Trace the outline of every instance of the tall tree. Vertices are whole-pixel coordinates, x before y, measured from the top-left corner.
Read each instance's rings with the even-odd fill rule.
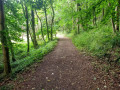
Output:
[[[7,45],[7,40],[5,34],[5,25],[4,12],[3,0],[0,0],[0,26],[1,36],[1,40],[3,52],[4,59],[3,57],[4,61],[3,59],[4,65],[4,72],[6,75],[10,73],[11,71],[11,69],[9,57],[9,49]]]
[[[31,18],[32,24],[33,36],[33,42],[34,48],[37,48],[38,44],[36,39],[35,28],[35,16],[33,8],[32,8],[31,12],[32,20]]]
[[[13,44],[11,40],[11,36],[10,38],[8,30],[7,28],[7,35],[8,33],[7,38],[9,40],[7,40],[11,54],[12,60],[14,63],[16,61],[15,56],[14,49],[13,48]]]
[[[28,55],[30,50],[30,46],[29,43],[30,45],[29,40],[30,42],[29,37],[29,18],[28,13],[29,15],[28,10],[28,9],[26,5],[27,2],[23,1],[21,1],[21,3],[24,15],[26,22],[26,28],[27,40],[27,53]]]
[[[109,2],[108,6],[113,8],[111,9],[113,10],[110,11],[112,11],[111,15],[111,19],[113,30],[114,34],[116,32],[115,27],[115,8],[112,7],[111,3]]]
[[[47,32],[48,40],[50,40],[49,35],[49,29],[48,25],[47,12],[47,4],[45,0],[44,2],[44,10],[46,22]]]
[[[119,31],[119,23],[120,11],[120,0],[118,0],[117,11],[117,20],[116,31],[120,32]]]
[[[42,21],[38,14],[36,10],[35,11],[37,16],[40,21],[41,25],[41,30],[42,38],[44,41],[45,43],[45,40],[43,30],[43,26]]]
[[[80,31],[80,25],[78,22],[77,26],[77,32],[79,35]],[[77,3],[77,12],[81,11],[80,10],[80,3]],[[79,22],[80,18],[78,17],[77,19],[78,21]]]
[[[53,6],[53,1],[51,0],[50,1],[52,11],[52,15],[51,28],[51,40],[53,40],[53,32],[54,20],[55,14]]]
[[[28,13],[28,9],[26,5],[25,8],[25,12],[26,22],[26,26],[27,38],[27,52],[28,54],[30,49],[29,44],[29,20]]]
[[[94,5],[93,10],[93,25],[96,25],[96,7]]]

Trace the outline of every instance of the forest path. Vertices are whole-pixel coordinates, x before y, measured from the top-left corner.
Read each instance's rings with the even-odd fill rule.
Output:
[[[22,72],[22,77],[18,78],[21,80],[15,80],[17,81],[13,83],[16,85],[15,90],[97,90],[98,85],[99,85],[98,81],[94,80],[96,74],[95,73],[91,64],[89,60],[90,59],[89,57],[79,53],[79,52],[68,38],[60,38],[58,44],[54,50],[43,58],[43,62],[41,63],[37,63],[34,65],[34,69],[32,66],[31,70],[28,70],[23,73]]]

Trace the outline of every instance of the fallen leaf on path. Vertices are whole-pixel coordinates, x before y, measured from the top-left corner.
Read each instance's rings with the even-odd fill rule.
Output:
[[[49,82],[50,82],[50,80],[46,80]]]
[[[93,80],[96,80],[96,78],[95,76]]]
[[[36,87],[32,88],[32,90],[36,89],[34,88]]]
[[[107,88],[106,84],[104,87],[105,88]]]
[[[53,75],[54,75],[54,73],[50,74]]]
[[[48,77],[45,78],[48,79]]]

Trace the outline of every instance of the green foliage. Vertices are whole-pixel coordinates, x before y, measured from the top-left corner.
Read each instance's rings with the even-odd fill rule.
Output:
[[[5,26],[7,27],[5,27],[7,31],[7,32],[5,33],[9,35],[11,40],[17,41],[21,41],[22,39],[20,37],[23,31],[24,32],[24,30],[22,30],[21,26],[23,25],[25,19],[23,18],[23,14],[21,12],[21,8],[20,10],[21,7],[19,3],[15,0],[9,0],[5,1]],[[14,8],[15,7],[17,8]]]
[[[60,1],[57,2],[59,2],[57,6],[59,7],[57,9],[60,14],[57,15],[57,19],[60,20],[58,24],[60,26],[59,29],[69,37],[71,37],[74,43],[80,50],[85,50],[86,52],[93,53],[91,54],[100,57],[107,57],[104,55],[108,54],[110,55],[110,59],[113,59],[109,62],[119,62],[120,60],[118,60],[119,58],[120,36],[120,27],[119,29],[120,23],[120,17],[119,19],[120,13],[120,4],[119,0],[115,2],[114,0],[72,0],[74,1],[67,0],[68,1],[64,0]],[[117,50],[118,48],[118,52]],[[109,58],[108,56],[107,58]],[[116,59],[117,57],[118,59]]]
[[[31,49],[31,53],[30,51],[29,56],[27,56],[25,51],[22,51],[22,50],[27,48],[23,47],[25,48],[21,47],[20,46],[18,51],[17,49],[18,52],[17,52],[19,56],[19,60],[18,60],[15,62],[11,63],[12,71],[11,76],[14,77],[15,77],[18,72],[22,71],[27,67],[31,65],[33,63],[38,61],[42,61],[41,60],[43,57],[45,55],[51,51],[55,46],[57,42],[57,40],[52,41],[45,44],[47,45],[43,45],[37,49]],[[0,68],[0,72],[3,71],[3,64]],[[0,77],[2,80],[3,76],[2,73]]]
[[[114,34],[113,35],[111,27],[107,26],[102,26],[104,27],[100,27],[96,29],[96,28],[92,30],[90,30],[86,32],[82,32],[82,33],[78,35],[73,37],[73,41],[76,46],[81,50],[85,50],[91,52],[93,55],[102,56],[106,53],[111,49],[112,49],[113,46],[115,42],[113,42],[115,38],[118,36],[114,36]],[[114,37],[115,37],[114,39],[113,37]]]

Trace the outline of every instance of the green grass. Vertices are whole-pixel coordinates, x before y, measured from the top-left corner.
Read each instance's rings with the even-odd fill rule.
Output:
[[[27,46],[22,44],[18,47],[20,49],[15,53],[19,53],[19,60],[18,60],[15,62],[11,62],[12,71],[11,76],[14,77],[15,77],[18,72],[22,71],[27,67],[34,63],[34,62],[41,61],[41,60],[43,57],[45,55],[51,51],[55,46],[57,42],[57,40],[56,40],[49,42],[44,45],[45,44],[39,45],[41,46],[37,49],[35,49],[31,48],[29,55],[30,56],[27,56],[26,51],[24,50],[26,50],[24,46]],[[3,65],[1,65],[0,70],[1,71],[3,71]],[[1,80],[4,76],[4,74],[1,74],[0,76]]]
[[[72,39],[72,40],[75,45],[79,50],[83,50],[90,53],[95,56],[101,57],[105,55],[106,53],[110,53],[109,52],[114,46],[118,44],[119,46],[120,42],[120,36],[119,34],[117,35],[114,34],[112,30],[112,27],[106,26],[103,27],[99,26],[100,27],[96,28],[86,31],[82,31],[81,34],[75,36],[71,35],[73,36],[70,35]]]

